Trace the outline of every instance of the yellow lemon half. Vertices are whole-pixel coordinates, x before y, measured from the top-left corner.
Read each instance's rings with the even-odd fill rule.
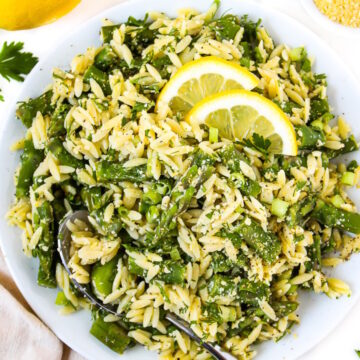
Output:
[[[202,137],[202,130],[199,125],[205,124],[209,127],[217,128],[220,136],[232,140],[240,140],[251,137],[254,132],[271,141],[270,152],[278,154],[293,155],[297,155],[297,148],[296,135],[292,124],[284,112],[274,103],[260,94],[246,90],[230,90],[210,96],[197,103],[190,111],[186,117],[187,122],[192,126],[196,137],[200,141]]]
[[[187,63],[178,70],[165,86],[161,92],[157,101],[156,110],[164,104],[168,105],[174,114],[185,115],[193,106],[206,97],[226,90],[237,89],[245,89],[250,90],[257,86],[259,79],[247,69],[233,62],[214,56],[208,56]]]
[[[0,0],[0,28],[10,30],[16,30],[33,28],[39,26],[52,22],[63,16],[74,8],[81,0],[30,0]]]

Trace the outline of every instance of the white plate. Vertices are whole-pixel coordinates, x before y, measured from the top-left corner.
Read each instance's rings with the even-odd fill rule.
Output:
[[[0,182],[0,223],[1,245],[13,277],[22,293],[36,313],[54,332],[65,343],[88,359],[119,359],[118,355],[107,348],[89,334],[90,322],[90,312],[81,311],[73,315],[63,317],[58,314],[58,308],[54,304],[57,291],[39,287],[36,283],[37,269],[37,261],[24,256],[21,249],[20,231],[7,225],[4,217],[8,208],[12,202],[14,193],[13,174],[19,162],[19,154],[10,153],[9,148],[12,143],[23,136],[25,131],[20,122],[15,119],[15,100],[6,118],[1,119],[0,138]],[[223,0],[219,14],[229,11],[236,14],[248,14],[253,19],[262,18],[266,27],[277,42],[286,43],[293,46],[306,45],[309,53],[317,57],[316,71],[328,73],[330,103],[334,106],[336,114],[344,113],[352,126],[358,139],[360,132],[360,126],[357,122],[360,94],[353,77],[333,51],[316,36],[306,28],[287,16],[250,1]],[[340,322],[358,299],[360,292],[360,282],[357,277],[360,272],[360,257],[355,255],[351,261],[337,268],[332,275],[342,278],[351,285],[353,292],[352,297],[338,300],[330,300],[324,295],[316,295],[309,292],[303,294],[299,311],[302,324],[292,330],[298,334],[296,338],[291,335],[286,337],[277,344],[269,342],[257,347],[259,360],[272,359],[280,359],[289,360],[298,358],[321,340]],[[67,67],[73,56],[84,51],[90,45],[100,45],[99,34],[102,19],[106,17],[118,22],[125,21],[129,15],[142,18],[146,11],[153,10],[163,11],[175,17],[177,7],[194,7],[194,0],[184,0],[177,2],[158,0],[139,0],[118,5],[93,18],[75,31],[61,44],[56,44],[53,50],[41,61],[27,78],[17,101],[30,97],[38,96],[51,80],[51,69],[55,66]],[[139,346],[124,353],[123,358],[128,360],[145,359],[156,359],[156,355]],[[195,6],[199,10],[206,10],[211,1],[198,1]],[[351,195],[360,206],[360,194],[353,191]],[[360,159],[359,153],[347,157]]]
[[[331,20],[318,9],[313,0],[302,0],[301,2],[303,6],[316,23],[333,32],[347,36],[351,36],[360,38],[360,28],[354,28],[346,26]]]

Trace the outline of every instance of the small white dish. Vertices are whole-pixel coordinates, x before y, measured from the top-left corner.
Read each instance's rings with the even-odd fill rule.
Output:
[[[176,16],[176,10],[185,7],[194,7],[203,12],[211,5],[211,0],[202,0],[195,3],[191,0],[174,1],[154,0],[134,0],[117,5],[94,17],[65,37],[63,43],[57,43],[38,64],[27,78],[18,96],[8,108],[8,114],[0,120],[0,244],[13,278],[27,301],[36,313],[62,341],[89,360],[120,360],[156,359],[157,355],[139,346],[125,352],[121,358],[89,334],[91,323],[91,313],[85,310],[68,316],[58,315],[59,308],[54,303],[57,291],[37,286],[37,260],[26,258],[22,252],[19,228],[9,227],[4,217],[13,200],[14,188],[13,180],[14,172],[19,164],[19,153],[12,153],[9,149],[11,144],[24,136],[25,130],[20,121],[15,119],[16,102],[31,97],[38,96],[51,81],[51,69],[56,66],[68,68],[71,60],[75,55],[84,52],[88,46],[100,46],[99,31],[103,17],[118,22],[124,22],[130,15],[141,19],[147,11],[153,10],[162,11],[172,16]],[[254,20],[261,18],[266,28],[277,43],[285,43],[293,47],[305,45],[309,54],[316,57],[315,72],[328,74],[329,87],[328,92],[330,103],[336,114],[343,114],[351,125],[356,137],[360,138],[360,125],[358,121],[358,105],[360,97],[360,90],[354,77],[333,50],[316,35],[292,18],[250,0],[222,0],[218,14],[229,12],[240,15],[247,14]],[[338,277],[349,283],[354,294],[350,297],[332,300],[323,295],[306,292],[301,293],[299,312],[301,324],[292,329],[297,336],[285,336],[279,343],[267,342],[255,347],[258,352],[257,360],[293,360],[298,359],[328,335],[344,318],[360,297],[360,255],[354,255],[351,261],[341,265],[330,272],[332,277]],[[353,189],[351,196],[360,209],[360,192]],[[360,152],[348,155],[347,159],[356,159],[360,162]]]
[[[307,12],[313,19],[316,23],[322,26],[328,30],[345,36],[349,36],[360,37],[360,28],[354,28],[340,24],[331,20],[325,15],[319,9],[315,4],[313,0],[300,0],[303,6]]]

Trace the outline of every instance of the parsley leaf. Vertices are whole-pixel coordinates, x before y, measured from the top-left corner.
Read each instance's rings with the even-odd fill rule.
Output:
[[[4,98],[2,94],[0,94],[0,96],[0,101],[4,101]],[[0,93],[1,93],[2,90],[0,88]]]
[[[360,358],[360,350],[354,350],[359,358]]]
[[[25,77],[21,76],[29,73],[38,61],[38,58],[31,53],[27,52],[22,52],[24,44],[23,42],[13,42],[9,43],[5,42],[4,43],[0,52],[0,75],[9,81],[13,79],[17,81],[23,81]]]
[[[264,137],[256,133],[253,133],[252,138],[253,139],[245,139],[242,143],[243,145],[248,147],[253,148],[258,151],[265,155],[269,154],[268,153],[268,150],[272,142],[268,139],[264,139]]]

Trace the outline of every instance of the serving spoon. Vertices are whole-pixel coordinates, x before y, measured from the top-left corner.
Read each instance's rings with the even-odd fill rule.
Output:
[[[72,276],[72,272],[68,265],[70,258],[71,237],[71,233],[66,225],[68,221],[74,222],[76,220],[80,220],[88,225],[92,227],[88,219],[89,215],[89,212],[85,210],[80,210],[74,212],[66,217],[59,227],[58,240],[58,250],[63,266],[69,275],[70,279],[74,285],[85,297],[89,299],[92,304],[105,311],[116,316],[120,316],[116,311],[115,307],[104,303],[100,300],[87,288],[76,281]],[[203,347],[217,360],[236,360],[236,358],[224,351],[222,349],[219,345],[205,342],[193,332],[189,326],[189,324],[174,314],[166,311],[165,318],[167,320],[180,330],[186,334],[197,343]]]

